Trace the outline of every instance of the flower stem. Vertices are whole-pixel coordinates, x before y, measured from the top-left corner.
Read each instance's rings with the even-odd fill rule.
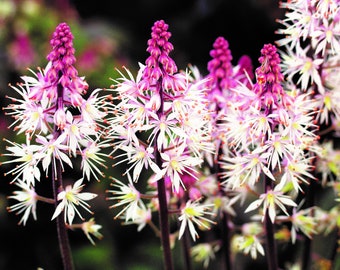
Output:
[[[64,270],[72,270],[74,269],[70,246],[67,231],[64,220],[63,215],[58,215],[56,218],[57,231],[58,237],[59,247],[62,259],[63,267]],[[52,160],[52,166],[55,166],[56,170],[56,176],[54,170],[52,170],[53,192],[55,200],[55,208],[57,205],[57,197],[59,190],[62,186],[62,174],[61,165],[59,160],[55,160],[54,163]]]
[[[221,223],[221,227],[222,247],[222,258],[224,258],[225,259],[221,261],[222,265],[221,269],[231,270],[232,269],[230,257],[230,231],[229,220],[229,216],[227,213],[223,212],[222,211]]]
[[[265,224],[266,246],[266,254],[268,270],[277,270],[278,268],[277,255],[277,251],[276,244],[274,236],[274,225],[271,221],[270,217],[269,216],[269,209],[267,209],[265,214],[265,218],[264,222]],[[265,192],[272,189],[273,184],[271,179],[269,177],[265,176]]]
[[[170,232],[169,225],[168,208],[165,182],[164,177],[157,181],[157,186],[159,206],[159,223],[161,235],[160,234],[162,248],[163,252],[164,266],[166,270],[173,270],[173,265],[171,252],[170,241]],[[162,84],[160,80],[158,83],[158,88],[160,97],[160,101],[161,105],[157,113],[160,117],[163,113],[163,90],[161,86]],[[155,139],[155,145],[154,149],[156,149],[155,158],[155,162],[161,169],[162,165],[162,160],[160,155],[160,151],[158,150],[157,139]]]
[[[222,210],[221,212],[220,219],[220,226],[222,242],[222,258],[220,267],[221,269],[230,270],[232,269],[231,258],[230,244],[231,234],[231,229],[229,225],[230,219],[230,218],[229,214]],[[216,159],[215,164],[215,174],[219,183],[222,183],[223,181],[220,176],[222,171],[221,166],[220,168],[220,164]],[[221,147],[219,147],[218,152],[218,156],[222,156],[223,152]],[[221,196],[226,196],[224,190],[220,189]],[[216,124],[220,124],[219,120]],[[218,116],[218,111],[216,113]]]
[[[309,237],[305,236],[304,237],[304,241],[302,259],[302,269],[310,269],[310,262],[312,245],[312,241]],[[315,200],[315,194],[316,182],[312,180],[306,191],[306,207],[313,207],[315,203],[314,198]],[[314,212],[312,209],[311,215],[314,216]]]
[[[63,216],[64,215],[58,215],[56,218],[57,231],[60,251],[64,270],[74,270],[73,263],[71,252],[67,230]],[[58,194],[63,187],[62,168],[60,159],[52,158],[52,179],[53,193],[55,204],[56,208],[58,204],[58,200],[57,198]],[[63,99],[63,87],[59,82],[57,90],[58,100],[57,109],[63,104],[58,101]],[[54,128],[54,138],[60,137],[60,131],[56,125]]]
[[[188,234],[188,230],[185,230],[184,234],[181,240],[183,252],[185,268],[187,270],[191,270],[193,269],[192,266],[190,252],[190,235]]]
[[[164,178],[161,178],[157,183],[158,196],[159,204],[159,219],[161,235],[161,242],[163,251],[164,265],[166,270],[172,270],[173,268],[171,253],[170,242],[169,235],[170,237],[169,228],[169,224],[167,207],[166,190]]]

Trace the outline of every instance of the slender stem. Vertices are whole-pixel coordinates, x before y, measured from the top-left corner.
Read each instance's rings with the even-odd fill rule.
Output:
[[[39,195],[36,195],[36,199],[43,202],[53,204],[55,204],[55,199],[49,198],[44,197]]]
[[[74,270],[73,263],[71,252],[67,230],[63,216],[64,215],[58,215],[56,218],[57,231],[59,244],[62,260],[64,270]],[[55,203],[55,208],[59,204],[57,198],[59,191],[63,189],[63,184],[62,171],[61,160],[54,158],[52,160],[52,177],[53,195]],[[57,106],[57,110],[61,106],[63,106],[62,102],[63,98],[63,88],[61,84],[58,84],[57,93],[58,97]],[[54,134],[54,138],[60,137],[60,131],[56,125],[55,127]]]
[[[182,250],[183,257],[184,261],[184,265],[186,270],[192,270],[191,253],[191,244],[190,235],[188,229],[189,228],[185,228],[183,235],[181,238]],[[178,208],[180,208],[180,205],[183,204],[189,199],[188,192],[185,192],[181,200],[181,201],[178,202]]]
[[[265,218],[264,222],[265,224],[266,246],[266,254],[268,270],[278,270],[277,253],[277,249],[275,240],[274,235],[275,231],[274,229],[274,225],[271,221],[269,215],[269,209],[267,209],[265,214]],[[265,176],[265,192],[272,190],[273,185],[272,181],[269,177]]]
[[[159,216],[161,236],[161,240],[163,252],[164,264],[166,270],[171,270],[174,268],[173,267],[170,244],[170,232],[169,227],[168,212],[167,207],[166,190],[164,178],[161,178],[157,183],[158,196],[159,204]]]
[[[67,230],[64,220],[63,215],[59,215],[56,217],[57,233],[58,235],[59,247],[62,259],[63,267],[64,270],[74,270],[73,263],[71,252]],[[59,160],[56,160],[52,161],[52,166],[55,166],[56,170],[52,170],[53,192],[55,200],[55,208],[57,205],[57,196],[59,191],[62,187],[62,170],[61,165]]]
[[[164,178],[157,181],[157,186],[159,206],[159,219],[160,229],[161,235],[160,235],[163,252],[164,266],[166,270],[173,270],[173,266],[171,250],[170,243],[170,234],[169,223],[168,208],[165,182]],[[160,98],[160,102],[161,104],[159,109],[157,112],[158,116],[163,116],[163,104],[164,106],[163,95],[162,83],[160,80],[158,83],[158,87]],[[161,169],[162,165],[162,160],[160,155],[160,151],[158,150],[157,139],[155,139],[155,145],[154,149],[156,149],[155,158],[155,162]]]
[[[302,269],[306,269],[306,270],[310,269],[311,264],[312,246],[312,240],[308,237],[305,234],[304,239],[304,247],[302,257]],[[315,204],[315,193],[317,185],[316,181],[312,180],[311,179],[309,186],[307,187],[306,194],[305,199],[306,197],[306,207],[309,208],[313,207]],[[313,88],[313,98],[317,95],[319,94],[319,89],[317,85],[316,84]],[[322,63],[318,68],[318,72],[322,79],[323,75],[322,74],[324,67]],[[320,138],[322,131],[318,130],[317,134]],[[322,57],[321,53],[319,53],[316,57],[316,58],[320,58]],[[314,165],[315,165],[316,160],[315,157],[313,161]],[[314,212],[312,209],[311,215],[314,216]],[[316,176],[316,170],[312,173]]]
[[[338,264],[336,259],[337,257],[337,255],[340,251],[339,247],[340,235],[340,231],[338,227],[336,229],[336,235],[334,245],[331,256],[332,268],[334,270],[338,269],[336,268]]]
[[[221,269],[231,270],[232,268],[230,258],[231,258],[230,253],[231,255],[230,246],[230,233],[229,220],[229,216],[227,213],[223,212],[222,211],[221,223],[222,243],[222,257],[225,259],[220,263],[222,264]]]
[[[230,244],[231,234],[231,229],[229,226],[229,218],[230,220],[229,214],[225,212],[222,209],[220,219],[220,224],[222,243],[222,258],[221,262],[220,269],[230,270],[232,269],[231,258]],[[215,162],[215,174],[217,179],[219,183],[222,183],[222,180],[220,176],[220,173],[222,170],[218,161],[217,159]],[[221,146],[218,150],[218,156],[221,156],[223,152]],[[226,196],[224,189],[220,189],[220,192],[221,196]],[[218,115],[218,110],[216,114]],[[218,126],[219,122],[217,122]]]
[[[156,225],[151,221],[153,220],[149,220],[148,223],[148,224],[150,227],[154,232],[157,237],[160,237],[160,231]]]
[[[192,266],[190,250],[190,235],[188,234],[188,230],[186,229],[183,236],[181,240],[183,252],[185,268],[187,270],[191,270],[193,269]]]
[[[302,269],[310,269],[310,262],[312,245],[312,241],[309,237],[305,236],[304,237],[304,241],[302,259]],[[316,181],[312,180],[306,191],[306,208],[314,206],[315,202],[315,195]],[[310,215],[314,216],[314,211],[312,211]]]

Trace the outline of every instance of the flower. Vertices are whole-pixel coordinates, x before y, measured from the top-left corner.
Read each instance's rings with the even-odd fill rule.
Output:
[[[24,212],[23,216],[19,222],[19,224],[23,223],[25,226],[28,219],[31,213],[35,221],[37,218],[36,211],[37,195],[34,189],[31,184],[26,183],[22,181],[19,181],[15,184],[23,190],[19,191],[14,191],[13,193],[14,195],[8,197],[9,199],[13,199],[19,201],[19,203],[13,205],[7,208],[9,212],[17,211],[17,214],[22,214],[20,213]]]
[[[153,160],[154,158],[154,151],[153,147],[147,147],[137,141],[137,144],[132,143],[128,145],[122,145],[118,148],[124,151],[124,153],[115,157],[118,158],[126,155],[126,158],[121,160],[114,165],[116,166],[121,163],[126,162],[129,164],[133,164],[126,170],[125,174],[129,172],[133,167],[133,180],[135,183],[138,179],[143,168],[148,169],[150,165],[150,167],[155,173],[160,170]]]
[[[288,217],[289,215],[286,209],[285,205],[296,207],[297,206],[295,202],[288,196],[287,195],[283,195],[282,192],[278,191],[277,186],[272,190],[268,190],[267,192],[260,195],[259,199],[258,199],[254,201],[246,208],[245,213],[252,211],[256,209],[262,204],[263,204],[263,212],[262,221],[263,221],[266,213],[268,212],[271,222],[274,223],[275,221],[277,205]]]
[[[126,211],[122,217],[122,219],[124,219],[125,220],[123,224],[126,225],[134,224],[138,225],[137,230],[138,232],[142,230],[147,224],[150,224],[152,216],[151,209],[146,207],[144,204],[145,203],[141,203],[134,213],[133,217],[134,218],[129,220],[129,219],[127,216],[128,213]]]
[[[60,162],[63,170],[64,170],[63,162],[70,166],[71,168],[73,167],[72,162],[68,156],[63,152],[67,150],[67,146],[62,144],[65,138],[65,134],[63,133],[62,135],[55,139],[52,135],[47,137],[42,136],[40,135],[36,135],[37,139],[37,142],[41,144],[41,148],[40,152],[41,152],[43,156],[42,159],[42,164],[43,168],[46,172],[46,176],[48,173],[48,169],[51,164],[52,160],[53,160],[54,169],[53,167],[54,172],[56,172],[56,160],[57,158]]]
[[[204,216],[207,215],[214,216],[215,214],[211,211],[215,204],[199,204],[200,199],[194,201],[188,200],[185,205],[181,210],[181,215],[177,218],[181,223],[179,233],[179,240],[185,232],[186,227],[188,227],[191,237],[195,241],[198,236],[198,234],[195,228],[194,224],[198,225],[200,228],[209,229],[211,224],[215,222]]]
[[[19,144],[15,142],[12,142],[6,139],[4,140],[11,145],[6,147],[7,151],[12,153],[3,154],[3,156],[14,156],[17,158],[7,161],[5,161],[1,164],[7,164],[16,162],[20,162],[21,164],[10,170],[4,175],[11,174],[16,175],[11,182],[13,182],[21,178],[23,183],[24,181],[28,185],[35,186],[35,180],[40,181],[40,171],[37,165],[39,161],[43,156],[40,152],[42,147],[39,145],[31,145],[31,140],[26,135],[26,144]]]
[[[215,259],[215,254],[218,250],[220,248],[218,245],[214,245],[207,243],[201,243],[203,244],[198,244],[192,247],[191,250],[191,255],[196,262],[203,262],[203,267],[206,268],[209,266],[210,261]]]
[[[52,221],[54,219],[64,211],[64,217],[65,223],[72,225],[73,220],[76,212],[81,219],[84,219],[77,208],[79,205],[88,212],[92,213],[89,208],[90,206],[86,201],[94,199],[97,195],[97,194],[86,192],[80,193],[84,186],[82,185],[83,179],[80,179],[75,182],[73,186],[70,185],[66,186],[64,190],[58,193],[57,199],[62,202],[58,204],[52,217]]]
[[[100,176],[104,176],[104,173],[98,168],[98,164],[99,165],[105,168],[107,167],[105,164],[105,158],[110,157],[110,155],[106,154],[99,151],[104,148],[111,146],[108,142],[108,140],[104,140],[100,141],[100,133],[96,140],[82,140],[81,143],[84,147],[81,152],[82,161],[81,162],[81,168],[83,171],[83,175],[89,180],[92,175],[98,181],[98,173]]]
[[[185,187],[180,176],[186,173],[192,176],[197,179],[195,175],[195,171],[193,168],[203,162],[201,158],[195,157],[190,156],[185,150],[185,145],[183,142],[180,146],[163,153],[160,153],[161,157],[163,161],[162,166],[163,168],[158,172],[156,174],[153,180],[154,182],[160,179],[165,176],[169,176],[172,184],[173,190],[175,193],[179,193],[180,185],[182,185],[184,189]]]
[[[308,157],[304,155],[294,155],[292,160],[285,159],[283,162],[283,173],[280,182],[277,186],[278,190],[284,187],[287,183],[291,183],[296,191],[302,190],[300,183],[308,183],[308,180],[315,180],[315,176],[311,172],[315,167],[311,164],[311,160],[313,160],[313,157]]]
[[[261,55],[259,59],[261,66],[256,69],[256,82],[253,87],[253,91],[257,94],[262,103],[254,107],[261,108],[271,107],[278,104],[280,98],[285,95],[282,86],[283,76],[281,72],[280,61],[279,55],[275,46],[271,44],[265,44],[261,50]],[[268,114],[267,108],[265,111]]]
[[[326,48],[330,48],[332,54],[336,54],[340,49],[340,44],[339,39],[340,35],[338,27],[338,22],[335,20],[331,20],[331,23],[328,17],[332,17],[328,15],[328,16],[321,19],[322,21],[316,30],[312,32],[310,36],[312,37],[312,44],[315,49],[315,54],[317,54],[321,52],[321,55],[325,55]]]
[[[293,209],[293,213],[289,218],[289,219],[292,223],[291,234],[292,243],[294,244],[296,240],[297,232],[300,231],[310,238],[312,238],[313,234],[314,234],[318,233],[316,231],[317,221],[315,217],[312,215],[313,209],[303,209],[298,211],[297,212],[295,208]]]
[[[8,112],[4,113],[11,116],[16,120],[10,125],[15,127],[15,130],[18,130],[18,134],[23,132],[30,133],[34,133],[38,130],[44,134],[48,132],[49,127],[48,122],[52,119],[47,113],[43,113],[46,111],[48,104],[43,98],[40,103],[36,102],[29,97],[34,90],[34,88],[40,88],[40,82],[35,78],[27,76],[23,76],[24,83],[17,85],[17,87],[10,85],[11,88],[21,96],[21,100],[17,98],[10,97],[11,100],[17,102],[16,104],[11,104],[3,109],[7,110],[12,112]],[[32,71],[38,78],[45,76],[43,71],[40,70],[40,73],[37,74]],[[50,65],[45,68],[48,69]]]
[[[89,240],[94,246],[95,244],[95,243],[91,237],[91,235],[95,236],[96,238],[101,239],[103,238],[103,235],[98,231],[103,227],[100,225],[95,223],[94,218],[91,218],[89,221],[85,222],[83,222],[81,227],[83,231]]]
[[[124,206],[122,210],[114,217],[117,218],[125,213],[124,217],[125,221],[132,220],[132,222],[135,218],[139,208],[141,208],[143,204],[140,198],[140,192],[134,187],[133,183],[129,174],[127,174],[129,182],[129,184],[127,185],[117,179],[113,178],[114,182],[110,184],[116,189],[112,190],[106,190],[114,196],[108,198],[108,200],[118,200],[118,202],[110,207],[115,207]]]
[[[265,252],[263,247],[260,241],[257,236],[253,235],[247,235],[243,236],[236,236],[236,238],[234,240],[238,250],[243,251],[243,253],[247,255],[249,252],[253,260],[257,258],[257,253],[260,253],[263,257],[265,254]]]
[[[268,153],[260,152],[264,149],[258,148],[251,153],[247,154],[245,153],[241,156],[237,156],[233,157],[223,156],[221,163],[221,167],[224,171],[221,173],[222,177],[226,179],[224,183],[228,182],[232,184],[233,188],[239,187],[246,182],[249,186],[253,187],[259,179],[261,172],[268,176],[271,180],[276,181],[273,175],[266,165]]]
[[[319,88],[320,93],[324,93],[324,89],[320,75],[318,72],[319,67],[323,64],[324,60],[320,58],[313,59],[307,56],[307,54],[309,47],[303,49],[299,46],[295,46],[296,53],[288,49],[286,53],[282,53],[283,63],[283,74],[287,76],[287,80],[291,81],[296,74],[300,75],[297,83],[301,85],[302,91],[306,91],[309,87],[309,83],[315,83]]]

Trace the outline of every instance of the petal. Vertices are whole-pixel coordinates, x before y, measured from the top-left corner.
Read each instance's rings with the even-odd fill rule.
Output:
[[[52,220],[54,219],[63,211],[64,207],[64,202],[62,202],[64,201],[60,202],[56,208],[54,213],[51,219]]]
[[[267,211],[268,211],[268,213],[272,223],[276,222],[275,221],[276,213],[275,205],[270,205]]]
[[[247,210],[246,208],[245,213],[252,211],[256,209],[262,204],[263,200],[264,199],[258,199],[254,201],[247,207]]]
[[[186,227],[187,219],[183,216],[185,215],[181,216],[180,216],[179,220],[181,220],[180,218],[184,219],[182,220],[179,232],[179,238],[177,239],[180,239],[184,233]]]
[[[75,214],[74,206],[71,204],[69,204],[67,208],[67,218],[70,225],[72,225],[72,224]],[[65,221],[66,223],[66,220]]]
[[[98,196],[98,195],[94,193],[85,192],[77,194],[77,197],[82,200],[91,200]]]

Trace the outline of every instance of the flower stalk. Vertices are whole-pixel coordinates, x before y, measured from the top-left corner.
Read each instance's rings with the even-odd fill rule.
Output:
[[[64,220],[63,215],[58,215],[56,218],[56,223],[58,239],[59,247],[61,255],[64,270],[74,270],[72,255],[66,226]],[[61,165],[59,160],[54,160],[56,169],[56,176],[54,171],[52,171],[52,176],[53,194],[55,201],[55,207],[57,207],[58,203],[57,197],[63,185],[62,176],[62,170]]]
[[[55,205],[51,220],[56,219],[57,231],[63,269],[68,270],[74,269],[67,229],[72,227],[72,223],[76,215],[83,221],[82,228],[91,243],[95,243],[89,236],[90,232],[100,239],[101,234],[97,231],[102,227],[92,222],[86,222],[77,208],[80,207],[92,214],[86,201],[91,200],[98,195],[88,192],[83,192],[83,177],[98,179],[98,174],[103,175],[96,165],[106,167],[102,162],[107,155],[99,153],[100,149],[109,146],[106,142],[100,142],[101,125],[98,123],[104,119],[105,114],[98,105],[105,103],[106,97],[98,98],[98,91],[92,92],[87,100],[81,96],[86,93],[88,86],[84,79],[78,76],[78,72],[73,65],[76,60],[74,55],[73,38],[70,28],[66,23],[61,23],[56,27],[50,42],[52,49],[47,57],[48,63],[45,69],[38,69],[38,74],[31,70],[35,77],[22,76],[23,83],[11,87],[21,98],[10,98],[14,103],[5,108],[15,120],[13,124],[15,130],[26,135],[26,142],[21,144],[6,140],[11,146],[7,147],[8,153],[3,155],[17,158],[2,163],[20,163],[8,172],[14,175],[13,180],[23,191],[15,191],[9,198],[19,201],[15,205],[8,207],[8,211],[16,211],[24,214],[19,223],[25,225],[31,213],[35,221],[37,217],[36,210],[38,201]],[[64,186],[63,175],[67,166],[73,169],[73,163],[71,159],[81,155],[81,170],[84,176],[72,185]],[[51,175],[53,198],[47,198],[35,192],[35,184],[42,179],[42,170],[47,178]]]
[[[274,238],[275,232],[275,227],[273,222],[271,221],[269,213],[269,209],[267,209],[265,215],[264,220],[265,232],[266,238],[265,236],[266,250],[266,255],[268,270],[277,270],[278,268],[277,249],[275,237]],[[273,189],[273,182],[269,177],[265,176],[265,190],[266,192]]]
[[[163,253],[164,267],[166,270],[170,270],[174,269],[173,266],[172,255],[170,241],[169,215],[168,211],[167,192],[164,177],[163,177],[157,181],[157,190],[159,205],[159,216],[160,236]],[[159,81],[157,89],[159,90],[160,106],[157,112],[158,117],[161,118],[163,115],[163,94],[162,83]],[[158,167],[162,167],[162,161],[160,151],[156,150],[155,157],[155,162]],[[154,149],[159,149],[159,146],[157,144],[159,134],[157,134],[155,140],[154,145]]]
[[[63,265],[64,270],[74,270],[72,255],[67,230],[63,216],[64,215],[58,215],[56,218],[56,223],[58,239],[59,247]],[[52,181],[53,197],[55,201],[55,209],[58,205],[58,194],[62,191],[64,186],[63,183],[63,179],[61,161],[58,159],[52,159],[52,168],[55,168],[55,170],[52,170]],[[58,82],[57,89],[57,99],[56,110],[64,110],[63,105],[63,86]],[[56,124],[54,127],[54,138],[57,139],[61,134],[61,130]],[[61,78],[61,72],[59,72],[59,78]]]

